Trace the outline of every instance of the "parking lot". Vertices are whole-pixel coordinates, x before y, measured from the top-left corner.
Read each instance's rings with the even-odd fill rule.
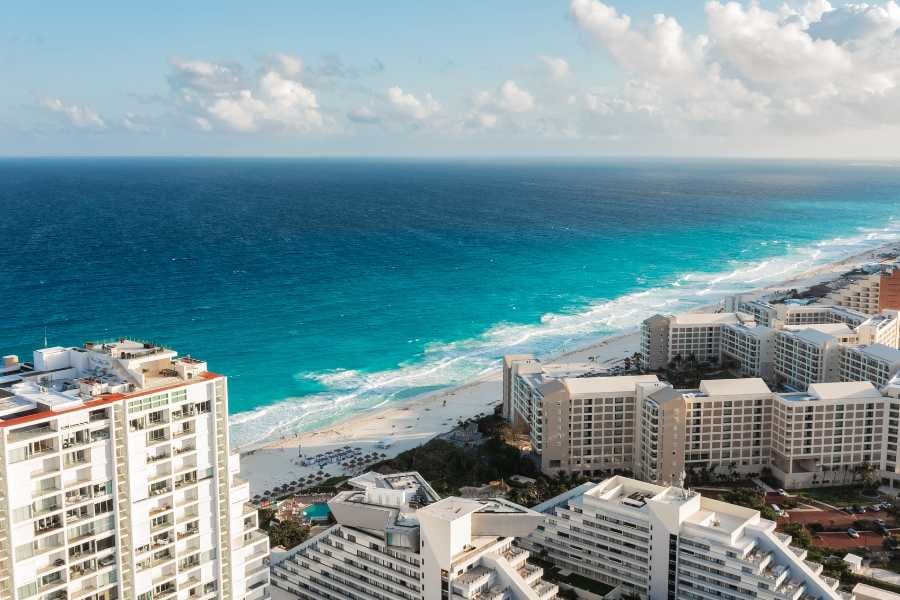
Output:
[[[797,503],[796,507],[785,511],[786,514],[778,519],[781,524],[800,523],[806,526],[818,524],[827,531],[816,533],[810,531],[814,544],[821,547],[839,550],[850,550],[863,547],[874,549],[881,548],[884,538],[883,534],[873,531],[858,530],[860,538],[853,538],[846,532],[858,521],[870,521],[883,520],[889,528],[896,527],[895,519],[885,511],[855,513],[851,514],[817,501],[805,498],[775,494],[767,494],[765,500],[767,504],[780,506],[791,500]],[[900,532],[900,529],[888,529],[893,533]]]

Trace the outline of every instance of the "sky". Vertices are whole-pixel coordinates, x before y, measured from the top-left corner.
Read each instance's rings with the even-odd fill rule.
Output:
[[[488,2],[260,2],[214,1],[125,3],[100,0],[87,3],[9,0],[0,7],[0,156],[156,155],[461,157],[528,156],[600,157],[609,156],[845,158],[867,160],[900,159],[900,7],[897,0],[848,4],[824,0],[750,1],[584,0],[492,0]]]

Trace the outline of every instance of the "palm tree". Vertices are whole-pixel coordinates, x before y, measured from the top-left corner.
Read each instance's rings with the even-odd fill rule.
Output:
[[[631,357],[632,362],[636,367],[638,371],[642,371],[643,359],[643,355],[639,352],[634,352]]]

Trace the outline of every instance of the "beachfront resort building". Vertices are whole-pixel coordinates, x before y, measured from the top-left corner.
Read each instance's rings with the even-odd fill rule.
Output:
[[[622,595],[632,593],[644,598],[663,599],[706,600],[710,598],[746,598],[775,599],[792,598],[842,599],[837,580],[822,575],[822,565],[806,560],[806,550],[791,545],[791,536],[776,531],[776,524],[761,517],[759,511],[703,497],[697,492],[674,486],[660,486],[616,475],[599,483],[587,483],[535,507],[535,511],[546,513],[547,519],[528,539],[528,547],[540,551],[545,558],[560,568],[619,588]]]
[[[900,318],[895,310],[886,310],[873,317],[846,307],[776,304],[736,296],[723,303],[723,309],[734,309],[736,312],[692,313],[684,315],[655,315],[645,320],[641,330],[642,368],[657,371],[678,366],[688,360],[698,363],[717,364],[741,376],[760,377],[773,385],[803,392],[812,383],[856,380],[851,364],[859,363],[858,354],[866,354],[867,372],[879,375],[871,380],[880,387],[885,385],[898,369],[891,354],[879,351],[882,346],[895,350],[900,348]],[[867,352],[858,350],[864,347],[875,348]]]
[[[724,325],[740,324],[755,325],[752,316],[737,312],[721,312],[719,313],[685,313],[677,315],[656,315],[645,320],[642,325],[641,336],[641,354],[643,358],[643,368],[650,370],[657,370],[663,368],[670,362],[678,358],[685,359],[692,356],[701,362],[720,359]]]
[[[0,598],[14,600],[157,600],[265,599],[269,594],[268,537],[257,529],[257,513],[248,506],[249,486],[238,478],[238,455],[229,451],[227,378],[208,371],[206,363],[150,343],[121,340],[69,348],[57,347],[35,350],[32,363],[20,362],[16,356],[5,356],[0,376]]]
[[[505,356],[503,374],[504,393],[509,395],[509,412],[504,415],[516,429],[527,432],[535,455],[540,457],[542,471],[549,474],[568,472],[615,472],[631,470],[635,459],[635,441],[640,434],[639,399],[663,385],[655,374],[614,377],[598,377],[597,365],[590,363],[545,364],[530,355]]]
[[[442,600],[450,598],[462,600],[549,600],[557,597],[558,586],[542,581],[542,569],[527,562],[529,553],[512,544],[531,533],[544,519],[542,514],[501,499],[475,500],[455,497],[441,498],[417,472],[386,475],[367,473],[348,481],[352,490],[338,493],[328,504],[337,524],[285,553],[272,558],[272,598],[312,600]]]
[[[879,266],[873,273],[867,273],[854,276],[841,280],[836,284],[836,288],[826,295],[822,303],[848,307],[870,315],[876,314],[886,309],[900,309],[900,268],[894,263]]]
[[[677,482],[682,473],[705,470],[722,473],[741,472],[759,472],[768,464],[772,422],[772,393],[760,378],[702,381],[698,390],[675,390],[670,385],[648,394],[640,406],[642,423],[637,459],[632,472],[649,482]]]
[[[812,486],[846,484],[860,479],[861,470],[868,467],[879,471],[886,453],[885,434],[889,401],[868,381],[810,384],[808,391],[774,394],[771,442],[769,468],[785,487],[796,488]]]
[[[527,356],[529,373],[523,376],[515,371],[517,359],[508,359],[506,372],[512,395],[510,422],[525,427],[543,472],[552,476],[562,471],[595,477],[627,473],[648,481],[672,485],[685,473],[701,476],[744,476],[758,474],[768,469],[787,488],[858,482],[870,470],[878,473],[884,485],[900,486],[897,447],[900,424],[900,375],[894,374],[882,385],[873,381],[885,376],[884,362],[900,362],[900,350],[868,347],[855,347],[843,367],[847,378],[862,376],[854,381],[813,382],[802,391],[775,392],[762,378],[702,380],[697,389],[677,389],[653,375],[606,376],[590,370],[578,377],[573,365],[558,369]],[[541,428],[529,429],[516,413],[520,409],[540,416]],[[567,377],[554,377],[554,373],[566,373]]]

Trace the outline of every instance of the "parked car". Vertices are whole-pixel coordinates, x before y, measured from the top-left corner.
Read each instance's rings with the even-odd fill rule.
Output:
[[[778,488],[775,492],[777,494],[781,496],[785,496],[787,495],[786,491],[782,488]]]
[[[847,530],[847,534],[852,538],[859,538],[860,536],[859,532],[855,529],[854,528],[850,528]]]
[[[785,511],[777,505],[772,503],[771,507],[775,514],[780,517],[785,515]]]

